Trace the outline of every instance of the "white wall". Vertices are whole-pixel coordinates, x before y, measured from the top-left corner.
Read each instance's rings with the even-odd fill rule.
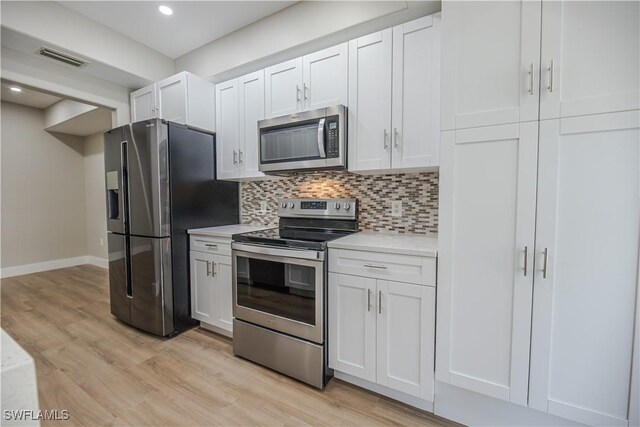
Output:
[[[180,57],[175,60],[175,69],[190,71],[203,77],[213,77],[213,81],[220,81],[326,47],[422,16],[440,11],[441,1],[423,1],[415,2],[393,1],[302,1],[272,15],[209,43]]]
[[[83,103],[66,99],[64,99],[46,108],[44,111],[44,127],[47,129],[93,110],[97,108],[97,107]]]
[[[9,103],[1,102],[1,115],[0,153],[1,157],[1,246],[2,250],[0,266],[4,268],[84,256],[86,253],[86,233],[84,173],[84,150],[82,138],[62,135],[54,136],[44,131],[44,114],[41,110]]]
[[[84,179],[86,223],[86,255],[106,260],[108,255],[106,237],[107,232],[106,223],[105,192],[103,132],[100,132],[84,138]]]

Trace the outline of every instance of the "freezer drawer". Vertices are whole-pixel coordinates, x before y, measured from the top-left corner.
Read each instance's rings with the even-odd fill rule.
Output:
[[[169,335],[174,331],[172,281],[171,254],[171,238],[147,238],[131,236],[130,240],[131,290],[131,325],[157,335]]]
[[[110,296],[110,301],[111,313],[123,322],[131,324],[131,300],[129,296],[130,290],[128,276],[128,247],[127,243],[128,237],[120,234],[108,233],[107,237],[108,241],[108,249]]]

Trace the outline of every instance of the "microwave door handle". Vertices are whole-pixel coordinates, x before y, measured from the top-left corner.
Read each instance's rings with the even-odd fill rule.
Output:
[[[324,139],[325,141],[324,134],[325,122],[325,118],[319,119],[317,137],[318,147],[319,153],[321,158],[326,158],[325,146]]]

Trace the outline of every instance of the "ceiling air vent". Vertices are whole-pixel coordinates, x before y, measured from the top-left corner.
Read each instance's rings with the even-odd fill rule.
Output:
[[[79,68],[83,67],[89,63],[83,60],[53,49],[45,47],[41,47],[38,52],[41,55],[69,65]]]

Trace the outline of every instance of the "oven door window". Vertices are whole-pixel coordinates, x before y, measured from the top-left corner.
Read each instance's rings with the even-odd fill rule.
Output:
[[[236,261],[237,275],[237,305],[315,326],[316,304],[316,268],[307,266],[238,256]]]
[[[263,131],[260,136],[261,163],[272,163],[291,162],[305,160],[318,159],[322,158],[320,151],[323,147],[323,145],[319,147],[318,138],[318,121],[314,123],[278,129]]]

